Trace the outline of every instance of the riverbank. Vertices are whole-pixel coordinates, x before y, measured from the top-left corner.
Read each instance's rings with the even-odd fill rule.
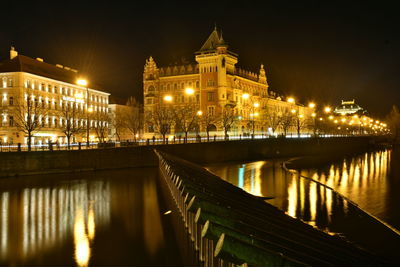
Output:
[[[75,172],[111,169],[143,167],[154,167],[158,164],[156,156],[153,151],[156,149],[188,160],[200,164],[252,160],[260,160],[272,158],[320,155],[341,155],[348,153],[364,151],[378,144],[381,140],[377,137],[364,136],[362,137],[303,138],[273,138],[250,140],[223,141],[203,143],[179,144],[132,147],[86,150],[62,151],[18,152],[6,152],[0,153],[0,177],[49,173]]]

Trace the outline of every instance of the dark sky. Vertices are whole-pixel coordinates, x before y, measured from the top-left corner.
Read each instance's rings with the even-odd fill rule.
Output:
[[[55,6],[40,3],[1,7],[0,36],[0,57],[7,58],[11,44],[20,53],[34,58],[39,57],[52,64],[57,63],[77,69],[113,95],[125,97],[131,95],[141,96],[143,66],[147,57],[152,55],[158,64],[163,66],[186,59],[194,60],[194,52],[198,50],[211,32],[215,23],[222,29],[225,41],[229,43],[230,50],[239,54],[239,65],[258,72],[260,64],[265,63],[270,89],[289,95],[293,95],[305,102],[311,99],[319,103],[335,105],[342,99],[354,99],[374,116],[384,116],[394,104],[400,105],[400,35],[398,11],[395,6],[376,1],[372,3],[341,3],[337,2],[313,4],[302,1],[265,1],[261,2],[243,1],[240,5],[234,1],[215,1],[210,4],[204,1],[165,2],[146,1],[150,4],[138,4],[133,1],[129,5],[112,1],[87,4],[83,1]]]

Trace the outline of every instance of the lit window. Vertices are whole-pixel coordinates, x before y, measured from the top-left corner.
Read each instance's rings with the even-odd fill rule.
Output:
[[[214,101],[214,92],[209,92],[208,91],[207,96],[208,101]]]
[[[215,114],[215,107],[213,106],[208,106],[208,113],[211,117],[212,116]]]
[[[12,127],[14,126],[14,121],[13,116],[10,116],[9,119],[9,126]]]
[[[211,87],[215,86],[215,84],[214,80],[208,80],[207,83],[207,87]]]

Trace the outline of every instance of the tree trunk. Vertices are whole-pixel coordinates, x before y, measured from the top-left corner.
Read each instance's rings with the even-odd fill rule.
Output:
[[[209,131],[207,129],[207,142],[209,142]]]
[[[70,141],[71,135],[68,134],[67,137],[67,145],[69,151],[70,149]]]
[[[31,139],[32,135],[30,131],[28,133],[28,141],[27,139],[28,143],[27,141],[28,148],[28,151],[31,151]]]

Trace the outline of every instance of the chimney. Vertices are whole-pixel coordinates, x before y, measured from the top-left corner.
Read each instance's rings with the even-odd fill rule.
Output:
[[[14,47],[11,47],[10,52],[10,59],[13,59],[18,56],[18,52],[16,51]]]

